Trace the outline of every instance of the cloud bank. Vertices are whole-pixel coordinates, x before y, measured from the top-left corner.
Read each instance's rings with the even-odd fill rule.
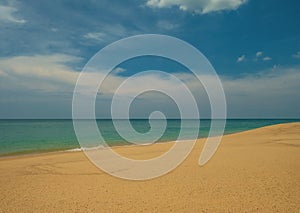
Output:
[[[27,22],[24,19],[18,18],[15,16],[15,14],[18,10],[18,9],[13,7],[0,5],[0,23],[3,22],[14,23],[23,24]]]
[[[246,3],[247,0],[148,0],[146,4],[150,7],[162,8],[166,8],[174,6],[177,6],[180,10],[185,11],[191,11],[200,14],[204,14],[212,12],[220,11],[225,10],[234,10],[241,6],[242,4]]]
[[[75,57],[68,55],[55,54],[51,55],[21,56],[0,59],[0,103],[0,117],[4,117],[8,113],[2,108],[7,101],[22,108],[27,99],[35,99],[40,100],[37,94],[43,95],[45,103],[43,104],[49,105],[48,98],[57,105],[62,101],[61,94],[63,94],[68,105],[61,106],[70,114],[71,110],[71,103],[73,91],[79,72],[71,68],[66,64],[71,63],[76,63],[80,58]],[[225,92],[227,100],[229,117],[253,117],[257,118],[292,117],[300,117],[300,100],[299,96],[300,86],[300,71],[299,67],[285,68],[278,67],[273,69],[264,70],[258,73],[245,75],[243,77],[235,78],[224,76],[220,76]],[[180,90],[176,91],[176,85],[169,79],[158,75],[148,74],[139,76],[133,79],[133,84],[128,85],[125,90],[121,91],[120,95],[124,97],[128,97],[134,94],[142,86],[149,85],[154,87],[158,85],[166,90],[174,90],[180,94]],[[204,102],[208,100],[204,89],[195,79],[190,73],[175,73],[175,75],[183,81],[197,97],[197,100],[201,105],[204,117],[209,117],[209,104]],[[127,77],[117,75],[127,70],[119,67],[110,75],[102,86],[99,93],[99,102],[112,96],[115,90]],[[173,108],[168,106],[169,102],[164,102],[163,97],[155,94],[140,97],[149,106],[154,106],[158,104],[164,105],[171,110]],[[41,108],[43,107],[37,104],[27,111],[28,117]],[[42,114],[45,118],[50,111],[46,107]],[[198,76],[201,78],[209,81],[210,76]],[[91,79],[97,80],[92,75]],[[13,96],[7,96],[7,94],[13,94]]]

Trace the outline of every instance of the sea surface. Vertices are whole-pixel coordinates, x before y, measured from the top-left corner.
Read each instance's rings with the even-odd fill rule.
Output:
[[[0,156],[36,153],[64,150],[75,150],[81,148],[77,140],[73,126],[72,120],[53,120],[55,119],[43,120],[0,120]],[[275,124],[293,122],[300,122],[300,119],[230,119],[226,121],[226,126],[224,134],[228,134],[252,129]],[[98,129],[109,146],[122,145],[128,145],[129,143],[120,136],[114,127],[112,120],[97,120]],[[160,142],[176,140],[179,134],[181,126],[181,120],[167,120],[167,125],[164,134],[159,138],[158,142]],[[190,125],[184,128],[186,132],[195,130],[194,127],[195,122],[200,122],[199,134],[198,138],[207,137],[210,129],[211,120],[207,119],[208,120],[190,120]],[[141,133],[147,133],[150,129],[150,125],[148,119],[129,120],[135,130]],[[160,120],[157,120],[153,123],[159,124]]]

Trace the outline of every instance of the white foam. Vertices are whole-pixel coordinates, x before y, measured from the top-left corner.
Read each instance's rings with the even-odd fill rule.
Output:
[[[66,150],[65,151],[69,152],[73,152],[88,151],[102,149],[116,147],[120,147],[137,146],[145,146],[155,144],[170,143],[179,142],[179,143],[183,142],[187,142],[196,141],[195,140],[190,140],[192,139],[188,140],[184,140],[168,141],[162,141],[155,143],[147,143],[137,144],[133,144],[127,145],[129,144],[116,146],[109,147],[111,146],[105,146],[101,145],[94,147],[85,147],[77,148]]]
[[[104,146],[100,145],[95,147],[91,147],[85,148],[86,147],[77,148],[66,150],[68,152],[76,152],[83,151],[96,150],[106,148]]]

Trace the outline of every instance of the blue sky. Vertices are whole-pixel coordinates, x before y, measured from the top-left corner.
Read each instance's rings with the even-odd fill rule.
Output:
[[[300,1],[293,0],[286,2],[270,0],[259,1],[253,0],[222,0],[218,1],[202,0],[146,0],[142,1],[132,0],[125,1],[109,0],[93,1],[65,0],[43,1],[34,0],[22,1],[0,1],[0,118],[69,118],[71,114],[71,106],[72,94],[78,72],[82,69],[84,65],[95,53],[105,46],[117,40],[128,36],[147,33],[163,34],[173,36],[184,40],[198,48],[210,61],[223,82],[227,100],[229,117],[272,117],[295,118],[300,117],[300,30],[299,26],[300,14]],[[144,68],[159,68],[168,71],[183,71],[184,68],[160,59],[150,59],[145,58],[140,61],[131,61],[120,66],[127,71],[123,77],[134,73]]]

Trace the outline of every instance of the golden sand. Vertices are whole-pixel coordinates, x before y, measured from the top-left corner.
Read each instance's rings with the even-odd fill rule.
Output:
[[[198,141],[189,157],[178,167],[168,174],[158,178],[146,181],[132,181],[115,178],[101,171],[88,160],[82,152],[66,152],[4,158],[0,159],[0,182],[1,186],[0,199],[0,212],[120,212],[294,212],[298,213],[300,209],[300,123],[291,123],[266,127],[235,134],[224,136],[217,152],[207,164],[201,167],[197,164],[205,139]],[[145,159],[159,155],[170,147],[171,143],[137,147],[132,146],[115,148],[117,152],[138,159]]]

